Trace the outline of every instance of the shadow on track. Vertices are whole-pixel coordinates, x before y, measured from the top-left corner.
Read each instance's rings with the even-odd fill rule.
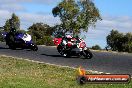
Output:
[[[8,49],[10,48],[0,47],[0,49]]]
[[[11,49],[7,47],[0,47],[0,49],[5,49],[16,50],[24,50],[20,48],[12,49]]]
[[[44,54],[40,54],[43,55],[53,57],[59,57],[68,58],[72,59],[70,58],[80,58],[76,56],[66,57],[65,57],[61,55],[54,55]]]
[[[42,55],[54,57],[64,57],[60,55],[52,55],[44,54],[40,54]]]

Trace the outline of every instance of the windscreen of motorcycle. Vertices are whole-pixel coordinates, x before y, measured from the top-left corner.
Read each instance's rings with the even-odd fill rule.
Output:
[[[21,38],[25,41],[31,41],[31,35],[28,34],[24,34],[23,38]]]

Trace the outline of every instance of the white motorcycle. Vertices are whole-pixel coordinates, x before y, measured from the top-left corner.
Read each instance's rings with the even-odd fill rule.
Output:
[[[60,44],[58,44],[57,49],[60,54],[65,57],[76,56],[80,56],[78,57],[84,56],[84,58],[91,59],[93,56],[92,52],[86,47],[86,44],[84,40],[79,38],[75,39],[77,38],[72,38],[72,39],[68,41],[64,39],[63,38]]]

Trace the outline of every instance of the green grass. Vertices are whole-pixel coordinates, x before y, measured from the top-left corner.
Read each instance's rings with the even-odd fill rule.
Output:
[[[69,68],[64,67],[60,67],[51,65],[44,64],[42,63],[37,63],[24,60],[10,57],[0,56],[0,88],[81,88],[79,87],[84,88],[132,88],[132,82],[128,84],[91,84],[81,85],[77,84],[76,80],[77,74],[77,70]]]

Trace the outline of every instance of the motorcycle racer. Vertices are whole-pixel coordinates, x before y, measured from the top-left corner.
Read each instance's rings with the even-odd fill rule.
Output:
[[[76,37],[75,38],[69,35],[66,35],[66,36],[62,38],[61,42],[57,45],[57,49],[60,54],[65,57],[76,56],[80,56],[78,57],[84,56],[84,58],[88,58],[89,59],[93,57],[92,53],[90,51],[86,46],[86,44],[84,40],[79,38],[78,36]],[[54,42],[56,42],[55,40]]]
[[[65,47],[68,43],[69,42],[71,41],[72,37],[71,35],[65,35],[67,36],[63,37],[62,42]]]

